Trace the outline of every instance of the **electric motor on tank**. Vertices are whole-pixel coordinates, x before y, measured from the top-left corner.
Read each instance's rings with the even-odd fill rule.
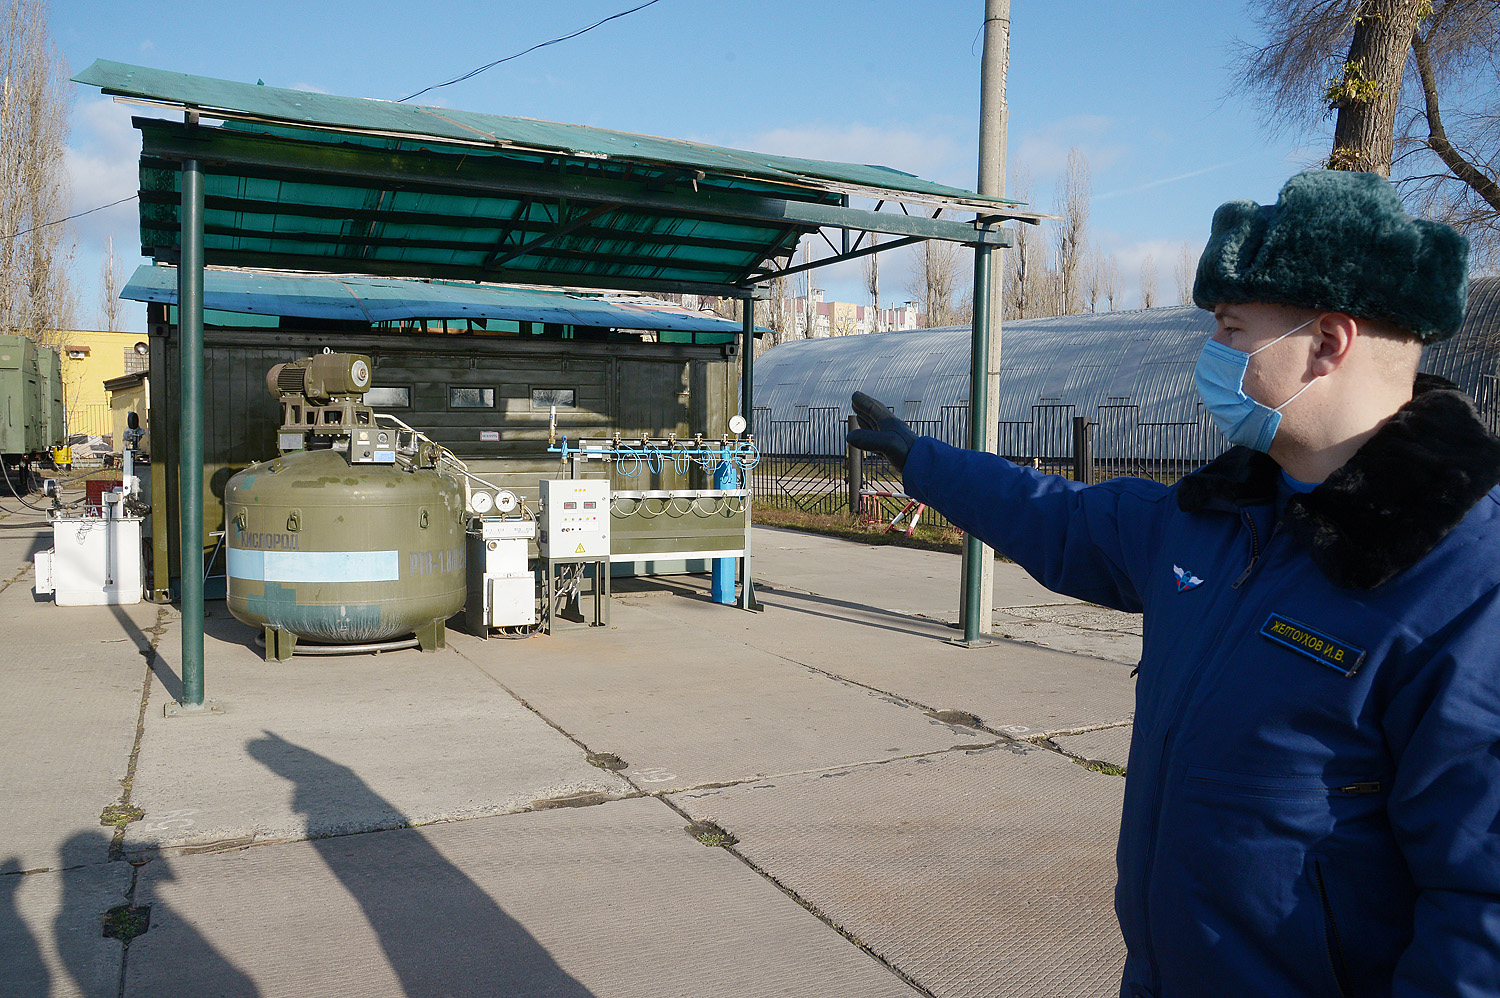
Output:
[[[328,643],[371,643],[442,627],[446,619],[463,608],[466,596],[464,498],[461,486],[437,472],[376,465],[350,465],[338,451],[322,450],[289,454],[248,468],[229,480],[225,490],[228,608],[242,623],[280,629],[301,638]]]

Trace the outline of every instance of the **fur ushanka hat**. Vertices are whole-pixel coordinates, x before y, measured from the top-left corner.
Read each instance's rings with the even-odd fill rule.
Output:
[[[1429,344],[1452,336],[1462,324],[1467,296],[1468,240],[1446,225],[1412,217],[1403,210],[1392,184],[1377,174],[1313,169],[1290,178],[1273,206],[1246,200],[1226,202],[1214,214],[1210,238],[1198,264],[1193,294],[1196,305],[1209,310],[1222,303],[1264,302],[1308,307],[1390,322]]]

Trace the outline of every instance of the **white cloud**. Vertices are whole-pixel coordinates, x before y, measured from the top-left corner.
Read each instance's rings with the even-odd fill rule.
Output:
[[[1116,259],[1119,270],[1121,289],[1121,300],[1116,307],[1139,308],[1141,299],[1140,293],[1142,270],[1148,256],[1154,259],[1156,274],[1157,305],[1178,305],[1179,288],[1176,273],[1185,246],[1189,261],[1189,280],[1203,247],[1202,243],[1189,243],[1164,239],[1142,240],[1111,245],[1111,240],[1102,240],[1103,251]]]
[[[1059,176],[1066,170],[1070,149],[1078,148],[1094,171],[1103,169],[1120,160],[1128,151],[1127,146],[1107,141],[1114,123],[1107,117],[1096,115],[1075,115],[1055,121],[1042,129],[1032,131],[1012,140],[1008,166],[1012,174],[1022,170],[1029,171],[1038,184],[1045,183],[1046,179]]]
[[[775,129],[729,143],[759,152],[805,158],[890,167],[934,181],[972,189],[974,181],[974,154],[967,143],[945,133],[905,128],[882,128],[861,124],[851,124],[828,128],[812,126]]]
[[[139,187],[140,136],[130,121],[132,115],[163,116],[165,112],[119,104],[105,97],[78,101],[74,106],[70,144],[64,153],[72,194],[71,214],[90,212],[69,222],[69,234],[75,246],[73,276],[76,297],[75,320],[86,327],[98,323],[101,292],[101,270],[107,244],[112,238],[118,279],[123,283],[141,261],[139,250],[138,205],[133,198]],[[127,329],[144,330],[144,308],[129,303],[121,313]],[[124,199],[129,199],[102,210],[91,211]]]

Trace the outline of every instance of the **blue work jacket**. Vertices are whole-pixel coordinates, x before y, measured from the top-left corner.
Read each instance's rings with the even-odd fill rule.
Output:
[[[1143,615],[1144,638],[1117,860],[1116,910],[1127,947],[1121,995],[1160,998],[1242,996],[1489,996],[1500,994],[1500,488],[1500,448],[1453,387],[1428,378],[1415,398],[1341,470],[1308,496],[1278,496],[1279,468],[1266,456],[1238,448],[1174,486],[1121,478],[1090,487],[926,438],[916,441],[904,468],[906,491],[1002,552],[1055,592]]]

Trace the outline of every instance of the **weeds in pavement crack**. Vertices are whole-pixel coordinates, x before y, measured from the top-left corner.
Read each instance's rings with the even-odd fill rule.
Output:
[[[166,628],[167,607],[159,607],[156,622],[146,633],[150,635],[150,646],[140,651],[145,660],[145,674],[142,685],[136,730],[125,776],[121,779],[122,793],[118,802],[106,806],[101,813],[100,824],[116,828],[109,847],[110,861],[123,859],[123,842],[127,825],[144,817],[146,812],[132,804],[133,786],[144,730],[144,726],[154,674],[153,668],[157,654],[157,646]]]

